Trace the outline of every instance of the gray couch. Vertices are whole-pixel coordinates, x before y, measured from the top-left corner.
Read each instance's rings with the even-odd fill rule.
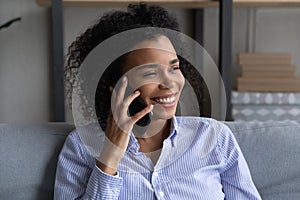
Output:
[[[74,127],[74,125],[54,123],[50,123],[42,125],[14,125],[0,124],[0,200],[32,200],[36,199],[43,200],[52,199],[57,157],[67,135]],[[253,122],[225,122],[234,133],[248,163],[254,181],[261,195],[264,200],[300,200],[300,123],[294,122],[267,122],[263,123]]]

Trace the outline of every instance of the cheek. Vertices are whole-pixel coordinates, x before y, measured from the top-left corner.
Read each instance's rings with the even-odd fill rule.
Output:
[[[181,76],[177,78],[179,79],[175,80],[177,81],[177,84],[180,90],[180,92],[183,88],[185,84],[185,78],[181,73]]]
[[[152,93],[156,91],[154,90],[158,87],[155,85],[145,85],[141,87],[140,86],[139,90],[141,94],[140,93],[140,97],[144,100],[145,100],[150,96],[151,96]]]

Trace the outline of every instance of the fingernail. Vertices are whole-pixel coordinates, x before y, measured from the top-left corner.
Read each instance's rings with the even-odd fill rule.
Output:
[[[153,104],[151,104],[150,107],[150,109],[153,109]]]
[[[135,92],[136,94],[140,94],[140,91],[136,90]]]
[[[123,83],[127,81],[127,77],[125,75],[122,80]]]

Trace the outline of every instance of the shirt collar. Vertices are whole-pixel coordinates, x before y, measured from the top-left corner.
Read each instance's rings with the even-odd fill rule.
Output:
[[[171,122],[170,136],[166,139],[170,139],[171,143],[172,143],[172,147],[175,147],[176,145],[176,141],[175,143],[177,136],[178,138],[178,122],[176,117],[174,115]]]
[[[175,147],[177,142],[176,141],[178,140],[176,140],[178,133],[178,122],[176,117],[174,116],[172,117],[170,133],[169,137],[164,141],[166,141],[170,140],[173,148],[174,147]],[[131,132],[130,137],[128,144],[128,146],[126,150],[126,152],[138,152],[140,148],[139,144],[136,138],[133,133],[134,132]]]

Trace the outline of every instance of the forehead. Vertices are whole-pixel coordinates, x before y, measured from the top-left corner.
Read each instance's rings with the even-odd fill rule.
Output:
[[[127,71],[135,67],[149,63],[154,63],[164,65],[169,65],[171,61],[177,58],[176,52],[170,40],[165,36],[158,36],[157,38],[149,40],[144,41],[140,43],[133,47],[133,51],[129,52],[126,57],[126,61],[124,69],[124,71]]]
[[[171,42],[168,37],[164,36],[165,35],[161,35],[159,36],[152,38],[154,39],[149,39],[141,42],[132,47],[133,50],[142,49],[147,49],[151,48],[156,49],[160,49],[169,52],[175,53],[175,50]]]

